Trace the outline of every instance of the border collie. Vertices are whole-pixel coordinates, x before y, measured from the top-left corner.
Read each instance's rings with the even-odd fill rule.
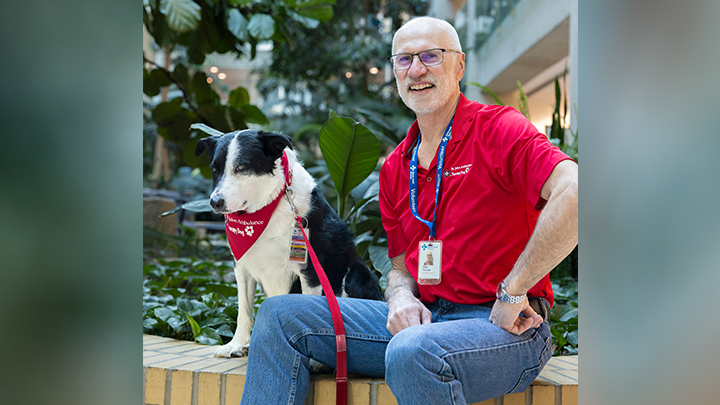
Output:
[[[284,153],[292,174],[293,201],[306,229],[310,230],[310,242],[337,296],[383,300],[377,276],[365,264],[356,251],[351,231],[327,202],[311,176],[302,166],[292,148],[292,139],[285,135],[254,130],[243,130],[216,137],[207,137],[198,141],[195,151],[196,157],[206,150],[211,160],[213,189],[210,200],[213,211],[227,216],[234,213],[236,218],[255,212],[274,202],[285,189]],[[247,356],[253,320],[253,307],[256,285],[259,281],[267,297],[294,292],[318,295],[323,294],[319,279],[309,258],[305,268],[289,259],[293,229],[297,224],[294,213],[287,198],[283,196],[272,213],[263,232],[245,253],[237,259],[234,270],[237,281],[239,309],[236,331],[231,341],[216,350],[214,357]]]

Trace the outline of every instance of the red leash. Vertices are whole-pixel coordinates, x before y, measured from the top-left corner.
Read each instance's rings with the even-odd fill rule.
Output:
[[[285,181],[286,183],[285,194],[294,212],[296,220],[301,230],[313,264],[322,286],[324,292],[327,299],[333,322],[336,342],[336,405],[347,405],[347,372],[346,339],[342,317],[336,297],[328,279],[307,237],[302,223],[302,219],[292,200],[295,191],[291,188],[292,178],[292,174],[289,169],[289,163],[285,155],[284,157],[285,169]]]

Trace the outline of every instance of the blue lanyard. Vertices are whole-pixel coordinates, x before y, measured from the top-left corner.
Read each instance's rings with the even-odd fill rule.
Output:
[[[411,211],[414,217],[426,225],[430,228],[430,238],[434,240],[436,231],[436,213],[440,198],[440,187],[443,171],[445,152],[447,143],[452,136],[451,131],[454,116],[447,127],[440,144],[438,153],[437,162],[435,205],[433,215],[432,222],[425,220],[419,216],[417,206],[417,161],[420,138],[421,134],[419,134],[410,163],[409,174],[409,194]]]

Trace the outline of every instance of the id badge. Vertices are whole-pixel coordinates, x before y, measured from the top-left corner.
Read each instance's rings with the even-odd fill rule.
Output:
[[[302,231],[297,223],[296,223],[293,229],[290,244],[290,249],[289,262],[297,264],[303,269],[307,268],[308,262],[308,254],[307,245],[304,239]],[[304,229],[309,241],[310,236],[310,229]]]
[[[418,271],[418,284],[425,285],[435,285],[441,283],[442,253],[442,242],[438,240],[433,240],[431,241],[423,241],[419,242]]]

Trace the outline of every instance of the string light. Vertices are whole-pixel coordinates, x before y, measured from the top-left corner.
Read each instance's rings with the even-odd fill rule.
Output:
[[[228,76],[224,73],[220,73],[219,72],[218,77],[220,80],[223,80]]]
[[[220,70],[216,67],[214,66],[210,68],[210,72],[212,73],[216,73]]]

